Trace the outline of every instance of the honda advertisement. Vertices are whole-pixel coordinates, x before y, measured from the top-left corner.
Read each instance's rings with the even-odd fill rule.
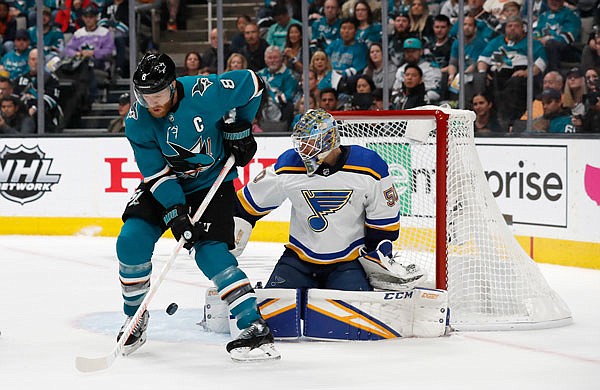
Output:
[[[600,140],[568,139],[522,139],[486,138],[477,140],[477,150],[489,187],[502,213],[510,217],[513,232],[518,235],[542,237],[591,242],[600,242],[600,155]],[[95,138],[6,138],[0,140],[0,217],[119,218],[127,201],[141,180],[130,146],[124,137],[99,137]],[[253,161],[244,168],[238,168],[239,177],[235,184],[239,188],[266,167],[274,163],[278,155],[291,146],[289,137],[260,137],[258,141],[259,148]],[[421,191],[435,201],[434,193],[427,190],[433,181],[422,175],[429,174],[433,180],[434,170],[426,167],[415,172],[415,167],[404,167],[392,162],[391,169],[398,169],[427,186]],[[269,215],[265,219],[286,222],[289,218],[289,204],[285,204]],[[428,208],[417,212],[426,215],[432,210]]]

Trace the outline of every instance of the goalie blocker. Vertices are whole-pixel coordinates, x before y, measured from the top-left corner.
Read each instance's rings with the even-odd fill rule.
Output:
[[[302,335],[309,338],[328,340],[377,340],[401,337],[439,337],[446,334],[448,321],[447,292],[443,290],[418,288],[405,291],[377,291],[373,292],[309,289],[304,303],[300,302],[299,290],[289,289],[256,289],[258,305],[262,315],[271,329],[275,338],[282,339],[294,339]],[[205,317],[201,324],[208,330],[221,333],[229,332],[235,337],[239,332],[234,321],[230,321],[227,305],[221,302],[213,289],[208,289],[206,297]],[[303,309],[304,326],[302,330],[300,318]]]

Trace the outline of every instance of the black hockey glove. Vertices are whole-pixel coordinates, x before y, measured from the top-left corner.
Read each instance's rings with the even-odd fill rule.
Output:
[[[189,213],[190,210],[188,206],[180,205],[175,205],[166,210],[163,215],[163,220],[166,226],[170,228],[174,236],[178,241],[183,236],[186,242],[183,246],[188,250],[192,249],[194,244],[201,238],[201,229],[197,226],[192,225]]]
[[[221,130],[223,134],[225,150],[228,155],[233,154],[236,166],[242,167],[250,162],[257,150],[257,145],[252,133],[252,126],[249,122],[243,122],[225,123],[221,121]]]

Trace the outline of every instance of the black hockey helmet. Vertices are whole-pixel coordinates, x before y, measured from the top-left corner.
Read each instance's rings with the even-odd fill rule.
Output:
[[[176,79],[176,66],[173,60],[167,54],[155,52],[149,52],[144,55],[137,67],[133,76],[133,82],[136,95],[153,94],[161,91],[168,87]]]

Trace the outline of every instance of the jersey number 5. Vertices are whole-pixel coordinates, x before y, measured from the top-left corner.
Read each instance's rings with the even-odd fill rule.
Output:
[[[399,197],[394,187],[394,186],[393,186],[385,190],[384,191],[384,196],[387,201],[387,206],[392,207],[398,202],[399,198]]]

